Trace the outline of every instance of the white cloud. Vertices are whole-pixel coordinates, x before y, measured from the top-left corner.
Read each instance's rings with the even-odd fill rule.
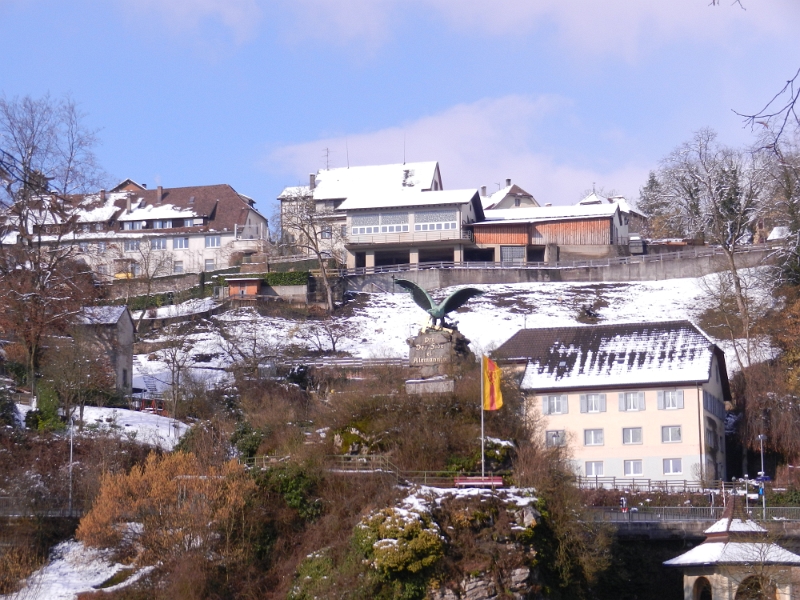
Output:
[[[123,7],[140,14],[158,13],[169,28],[181,31],[196,29],[206,22],[219,23],[231,33],[236,42],[240,43],[254,36],[261,17],[261,11],[258,0],[119,0]]]
[[[364,42],[368,45],[378,44],[392,33],[392,23],[403,20],[419,23],[431,20],[437,13],[453,28],[482,36],[502,37],[510,42],[516,37],[542,31],[555,31],[556,39],[569,51],[583,56],[600,55],[621,55],[633,59],[641,47],[653,47],[667,41],[685,36],[724,42],[734,30],[746,29],[756,33],[787,36],[794,35],[794,27],[800,14],[800,4],[796,0],[744,1],[745,10],[724,0],[721,6],[711,7],[706,0],[505,0],[498,2],[479,0],[293,0],[290,6],[298,18],[292,36],[321,38],[338,42]]]
[[[635,199],[647,173],[646,166],[626,163],[600,170],[589,165],[555,159],[541,148],[541,131],[549,120],[568,109],[570,103],[561,98],[546,96],[536,98],[512,95],[452,107],[438,114],[423,117],[403,125],[355,135],[326,137],[311,142],[289,145],[273,150],[263,161],[264,168],[287,174],[286,185],[292,185],[307,178],[307,174],[325,166],[321,159],[323,149],[328,148],[332,151],[331,167],[345,167],[348,153],[351,166],[402,162],[404,141],[407,161],[439,160],[445,189],[488,187],[490,191],[498,188],[494,184],[510,178],[535,196],[540,203],[571,204],[577,201],[581,192],[591,187],[593,182],[608,189],[613,188]]]

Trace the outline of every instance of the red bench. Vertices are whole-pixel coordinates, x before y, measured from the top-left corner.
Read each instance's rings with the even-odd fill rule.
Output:
[[[474,487],[485,487],[496,488],[504,486],[503,478],[500,476],[487,476],[483,477],[479,476],[463,476],[454,478],[454,485],[459,488]]]

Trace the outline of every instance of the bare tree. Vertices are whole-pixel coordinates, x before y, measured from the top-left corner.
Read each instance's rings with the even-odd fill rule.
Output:
[[[300,188],[281,199],[281,226],[284,244],[295,248],[317,259],[320,267],[321,278],[325,287],[328,312],[332,313],[334,309],[332,285],[333,274],[328,267],[328,261],[332,260],[341,265],[342,261],[344,233],[341,221],[341,215],[335,212],[332,205],[314,200],[313,193],[304,188]]]
[[[66,238],[74,229],[81,200],[72,195],[96,187],[105,176],[98,166],[93,150],[97,143],[96,133],[83,125],[84,116],[69,97],[57,101],[48,96],[38,99],[27,97],[10,99],[0,97],[0,246],[0,302],[5,309],[0,317],[0,328],[15,339],[24,352],[30,386],[35,388],[35,373],[44,334],[63,330],[82,303],[91,295],[90,272],[74,260],[74,248]]]
[[[337,344],[340,340],[345,339],[354,333],[354,325],[345,319],[335,319],[330,317],[323,320],[308,321],[298,335],[299,338],[309,343],[320,353],[328,353],[337,354]]]
[[[166,332],[164,344],[158,353],[159,359],[166,363],[170,376],[170,394],[173,406],[173,418],[177,419],[179,406],[182,394],[182,384],[185,373],[192,361],[190,351],[193,345],[180,330],[179,326],[173,325]]]
[[[240,381],[244,378],[257,377],[259,365],[267,359],[278,355],[283,344],[266,336],[257,312],[253,309],[246,318],[222,322],[220,329],[222,344],[222,349],[231,362],[230,369],[236,379]]]

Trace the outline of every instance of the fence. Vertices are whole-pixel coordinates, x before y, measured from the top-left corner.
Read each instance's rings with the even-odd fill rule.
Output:
[[[730,482],[717,481],[681,480],[657,480],[642,478],[596,477],[587,477],[577,476],[576,481],[577,486],[584,489],[604,489],[634,492],[700,492],[710,490],[729,490],[734,489],[734,485]]]
[[[587,519],[597,522],[695,522],[702,521],[713,522],[722,518],[724,507],[720,506],[712,507],[634,507],[625,512],[613,507],[591,507],[586,509]],[[766,507],[766,521],[800,521],[800,507]],[[748,510],[751,518],[760,520],[764,517],[761,507],[750,506]]]
[[[82,503],[74,500],[72,507],[64,501],[51,498],[42,498],[38,499],[25,497],[5,496],[0,496],[0,517],[11,518],[31,518],[35,517],[58,518],[74,518],[81,517],[85,511]]]
[[[355,268],[338,270],[338,275],[344,277],[348,276],[423,270],[430,269],[479,269],[483,270],[492,269],[560,269],[598,267],[606,267],[614,265],[666,262],[718,256],[723,256],[725,252],[721,247],[695,246],[691,250],[645,255],[628,256],[581,260],[561,261],[553,263],[525,261],[489,262],[472,261],[468,262],[441,261]],[[741,247],[735,250],[735,254],[744,254],[752,252],[761,252],[771,249],[775,246],[765,244]]]

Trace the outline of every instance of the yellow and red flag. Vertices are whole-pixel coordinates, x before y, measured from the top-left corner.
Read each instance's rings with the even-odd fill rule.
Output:
[[[501,377],[501,371],[497,364],[485,355],[482,359],[483,393],[483,410],[496,410],[502,407],[503,403],[500,387]]]

